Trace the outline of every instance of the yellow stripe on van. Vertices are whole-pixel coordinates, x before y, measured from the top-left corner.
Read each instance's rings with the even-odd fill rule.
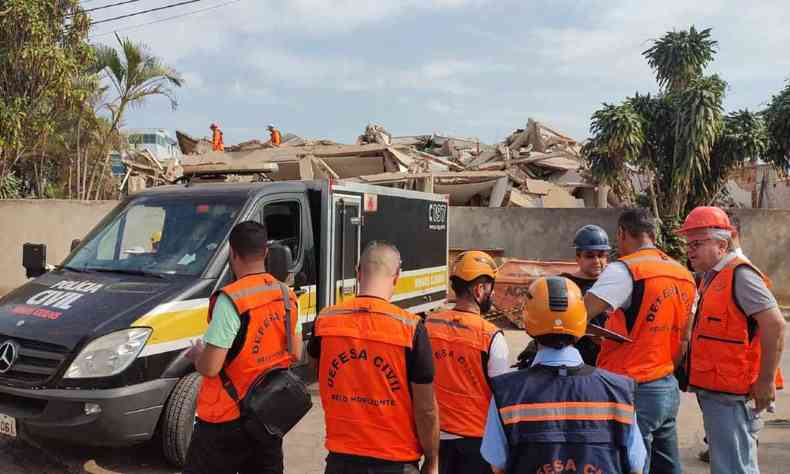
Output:
[[[143,326],[152,328],[153,332],[143,352],[143,356],[184,349],[190,345],[192,340],[202,337],[205,333],[208,326],[207,318],[208,306],[208,299],[197,299],[161,304],[133,323],[132,326]],[[299,311],[299,323],[309,321],[316,311],[316,297],[315,286],[305,287],[308,291],[300,295],[298,299]],[[301,333],[301,324],[297,324],[297,333]]]

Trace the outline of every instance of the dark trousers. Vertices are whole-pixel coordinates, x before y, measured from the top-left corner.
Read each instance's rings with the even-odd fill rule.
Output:
[[[209,423],[198,420],[189,447],[183,474],[284,474],[282,439],[274,436],[262,441],[258,441],[246,433],[239,420],[223,423]]]
[[[440,440],[439,469],[440,474],[491,474],[492,470],[490,465],[483,458],[480,451],[482,438],[462,438],[450,440]]]
[[[326,457],[326,463],[325,474],[418,474],[419,470],[417,466],[417,462],[396,462],[343,454],[331,453]]]

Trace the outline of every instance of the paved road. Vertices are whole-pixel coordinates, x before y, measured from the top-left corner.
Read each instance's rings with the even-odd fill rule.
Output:
[[[86,462],[90,466],[98,466],[111,472],[134,474],[174,474],[179,471],[166,465],[158,453],[156,444],[152,443],[132,448],[118,449],[103,449],[77,448],[49,442],[34,445],[18,440],[1,439],[0,444],[0,465],[4,474],[33,474],[80,473],[85,472]],[[323,445],[323,415],[317,393],[313,387],[316,408],[286,437],[286,473],[291,474],[318,474],[323,472],[323,460],[326,455]],[[764,474],[778,474],[787,472],[790,465],[790,393],[780,393],[777,414],[766,416],[766,427],[761,434],[760,451],[761,469]],[[693,397],[687,394],[683,394],[679,418],[679,439],[685,472],[691,474],[708,473],[707,465],[696,459],[696,454],[702,449],[703,429],[699,409]],[[526,345],[528,338],[522,331],[510,330],[506,334],[513,357]],[[790,372],[790,355],[786,351],[781,364],[786,375]],[[790,330],[785,345],[790,352]],[[92,472],[107,472],[91,468]]]

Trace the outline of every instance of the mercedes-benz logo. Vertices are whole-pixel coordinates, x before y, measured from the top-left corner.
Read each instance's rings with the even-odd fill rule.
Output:
[[[0,344],[0,375],[8,372],[16,361],[19,355],[19,345],[12,340],[8,340]]]

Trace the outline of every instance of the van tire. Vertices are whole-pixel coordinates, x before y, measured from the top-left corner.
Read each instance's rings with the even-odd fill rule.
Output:
[[[201,382],[199,373],[193,372],[180,379],[173,389],[165,406],[160,428],[161,434],[163,453],[167,461],[176,467],[181,467],[185,464],[187,452],[194,427],[197,398]]]

